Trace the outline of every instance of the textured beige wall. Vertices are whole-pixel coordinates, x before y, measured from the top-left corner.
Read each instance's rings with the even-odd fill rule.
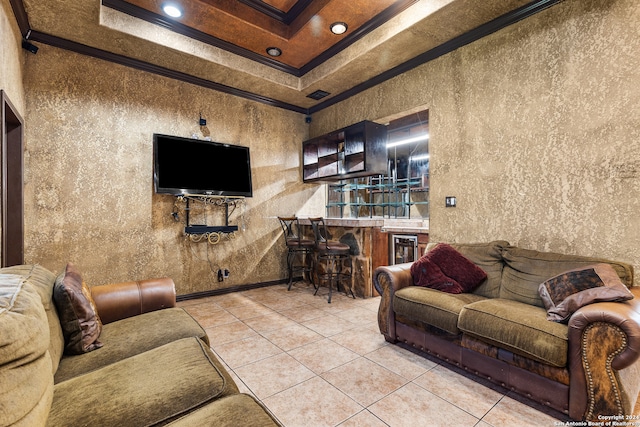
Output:
[[[605,257],[631,262],[640,272],[640,71],[640,4],[635,0],[567,0],[539,14],[382,84],[314,115],[311,130],[313,136],[365,119],[375,120],[427,107],[430,115],[431,184],[430,228],[432,241],[480,241],[504,239],[523,247]],[[458,208],[444,209],[444,196],[458,196]]]
[[[300,143],[307,137],[308,127],[302,115],[46,46],[42,46],[37,55],[26,57],[25,78],[27,101],[25,201],[26,218],[25,231],[26,261],[39,263],[58,272],[68,260],[79,265],[90,285],[145,277],[170,276],[176,282],[178,294],[186,294],[224,287],[278,280],[286,277],[283,253],[284,245],[276,216],[323,209],[323,194],[315,185],[302,185],[300,173]],[[238,233],[237,238],[214,246],[204,243],[190,243],[183,235],[184,221],[174,222],[171,216],[175,199],[171,196],[154,194],[152,183],[152,133],[188,136],[200,132],[198,121],[200,111],[208,121],[207,126],[214,141],[250,146],[255,197],[247,199],[245,215],[246,231]],[[206,221],[211,225],[223,225],[222,211],[211,207]],[[214,272],[219,268],[228,268],[231,274],[227,281],[219,283]],[[216,167],[203,159],[192,167]],[[202,211],[193,210],[193,219],[202,219]],[[238,211],[231,216],[231,224],[238,224]]]
[[[10,5],[9,0],[0,0],[0,89],[4,90],[19,114],[24,117],[24,110],[25,106],[24,102],[23,75],[23,56],[24,52],[21,48],[21,42],[22,38]]]

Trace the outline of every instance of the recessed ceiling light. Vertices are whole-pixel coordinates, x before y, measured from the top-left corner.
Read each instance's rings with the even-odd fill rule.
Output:
[[[173,4],[168,4],[164,5],[162,9],[163,9],[164,13],[173,18],[177,18],[181,17],[183,13],[181,9],[177,6]]]
[[[271,56],[276,57],[280,56],[282,53],[281,49],[280,49],[276,47],[268,47],[266,50],[267,54]]]
[[[342,34],[346,32],[348,28],[347,24],[344,22],[336,22],[332,24],[331,23],[330,28],[331,32],[337,35],[338,35]]]

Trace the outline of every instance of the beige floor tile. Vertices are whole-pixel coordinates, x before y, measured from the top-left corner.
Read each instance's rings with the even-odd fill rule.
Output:
[[[292,350],[289,354],[317,374],[323,373],[353,360],[359,357],[359,355],[332,341],[327,339],[323,339]]]
[[[321,317],[308,321],[302,322],[303,325],[326,337],[330,337],[354,328],[356,327],[356,325],[341,318],[325,312]]]
[[[365,355],[387,345],[383,335],[370,329],[363,327],[357,327],[334,336],[329,337],[334,341],[361,355]]]
[[[255,395],[245,384],[235,373],[233,370],[229,370],[228,372],[238,388],[239,392],[251,395],[255,398],[259,400]]]
[[[409,380],[415,379],[437,366],[437,363],[401,347],[394,345],[387,345],[377,350],[367,354],[366,358],[375,362],[389,370]]]
[[[259,335],[255,331],[250,328],[240,321],[236,321],[234,322],[205,329],[206,332],[210,339],[211,345],[221,345],[230,342]]]
[[[296,322],[283,315],[274,312],[270,314],[245,320],[244,323],[255,331],[260,333],[265,332],[273,331],[279,329],[296,325],[298,324]]]
[[[275,356],[270,357],[248,365],[245,365],[234,370],[236,374],[247,387],[261,400],[301,383],[315,376],[313,372],[289,355],[284,352]]]
[[[177,307],[184,308],[195,305],[201,304],[204,300],[199,298],[197,299],[192,299],[181,301],[177,301],[176,304]]]
[[[180,301],[176,303],[177,306],[183,308],[197,306],[201,305],[210,307],[219,308],[219,307],[215,301],[219,297],[204,297],[206,298],[188,299],[190,300]]]
[[[187,312],[193,316],[204,329],[230,323],[237,321],[238,319],[234,316],[225,310],[220,308],[204,310],[193,311],[191,308],[187,308]]]
[[[370,406],[368,410],[391,427],[416,427],[420,426],[437,427],[472,427],[477,424],[478,419],[456,407],[452,404],[440,398],[412,383],[410,383]],[[521,426],[516,423],[511,426]]]
[[[510,427],[516,425],[524,427],[555,426],[559,419],[546,414],[531,407],[523,404],[505,395],[482,419],[483,421],[494,427]]]
[[[380,334],[380,330],[377,318],[376,319],[371,321],[371,322],[361,325],[362,326],[370,330],[376,332],[374,333]]]
[[[270,286],[264,287],[248,290],[242,292],[243,296],[245,296],[254,299],[268,298],[273,297],[277,297],[284,294],[280,291],[282,291],[282,285],[276,285],[274,286]]]
[[[291,297],[292,293],[286,291],[286,288],[281,285],[275,285],[277,286],[272,286],[255,289],[242,292],[247,297],[253,299],[260,302],[277,300],[278,299]]]
[[[358,298],[356,301],[356,306],[359,307],[367,309],[377,314],[379,307],[381,298],[378,296],[379,297],[365,298],[361,298],[363,299]]]
[[[279,312],[282,314],[297,322],[301,323],[310,320],[323,317],[327,313],[313,306],[308,304],[304,304],[296,307],[287,309]]]
[[[244,365],[258,361],[277,354],[282,353],[282,350],[260,335],[248,338],[239,340],[219,345],[214,344],[213,347],[216,352],[224,361],[227,365],[233,369]]]
[[[446,400],[455,404],[455,405],[478,418],[482,418],[503,396],[503,394],[462,375],[455,372],[443,366],[439,366],[427,372],[413,382],[436,395]]]
[[[240,379],[231,368],[227,365],[222,357],[216,352],[214,348],[210,348],[214,353],[219,361],[232,379],[238,388],[241,393],[254,394],[249,389]]]
[[[240,320],[245,320],[256,317],[272,314],[274,310],[272,310],[258,302],[254,301],[248,298],[242,305],[236,306],[227,307],[226,310]]]
[[[359,413],[355,415],[339,425],[339,427],[385,427],[388,425],[382,421],[367,410],[364,410]]]
[[[303,326],[297,324],[295,325],[272,331],[262,333],[262,335],[274,344],[286,351],[289,351],[307,344],[324,339],[323,336]]]
[[[315,305],[323,301],[321,297],[317,295],[313,295],[314,291],[313,287],[308,287],[310,288],[298,289],[291,291],[292,297],[301,302],[306,304]],[[324,300],[325,305],[327,300]]]
[[[249,298],[241,293],[230,293],[228,294],[224,294],[216,297],[215,303],[222,308],[227,308],[235,306],[241,306],[247,303],[247,301],[251,301]]]
[[[330,371],[323,373],[321,377],[363,406],[366,407],[381,399],[406,384],[409,381],[400,376],[365,358],[359,358],[352,361]]]
[[[310,304],[324,311],[334,314],[338,312],[353,308],[354,299],[350,297],[346,297],[344,294],[337,292],[333,292],[332,298],[332,302],[328,304],[328,290],[325,288],[321,288],[318,292],[314,299]]]
[[[335,426],[363,410],[361,406],[319,377],[317,376],[291,388],[267,398],[263,402],[286,427],[322,427]]]
[[[296,282],[289,292],[285,284],[178,303],[205,326],[214,351],[242,392],[251,394],[262,401],[288,427],[335,427],[456,426],[493,427],[531,425],[550,426],[563,418],[562,414],[553,415],[552,411],[521,403],[521,398],[502,397],[501,392],[481,385],[405,348],[387,343],[378,331],[377,312],[380,298],[356,299],[335,292],[331,304],[326,303],[327,288],[322,288],[317,296],[313,296],[314,288],[307,282]]]
[[[377,322],[377,318],[375,313],[370,310],[364,308],[356,307],[344,310],[336,314],[336,316],[344,319],[352,323],[359,325],[367,325],[373,322]]]
[[[306,305],[307,304],[301,301],[296,298],[287,296],[288,297],[278,297],[273,299],[261,300],[259,301],[267,307],[277,312],[280,312],[291,309]]]

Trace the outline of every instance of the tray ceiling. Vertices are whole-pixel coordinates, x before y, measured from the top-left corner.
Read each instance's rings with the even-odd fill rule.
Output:
[[[561,0],[483,0],[304,0],[170,0],[183,10],[181,18],[170,18],[161,9],[169,0],[10,0],[22,32],[29,41],[43,48],[42,43],[97,57],[291,110],[310,113],[343,99],[393,76],[555,4]],[[347,22],[348,31],[340,36],[330,32],[330,23]],[[277,57],[269,56],[265,50],[275,46],[283,53]],[[307,96],[325,92],[327,97]]]

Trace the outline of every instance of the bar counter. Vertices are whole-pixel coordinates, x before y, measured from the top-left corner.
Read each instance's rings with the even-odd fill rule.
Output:
[[[352,263],[353,267],[352,276],[352,288],[356,296],[366,298],[378,295],[373,286],[372,273],[378,266],[390,264],[389,255],[389,244],[390,236],[396,234],[417,235],[421,252],[428,241],[429,221],[421,219],[356,218],[324,218],[331,240],[338,240],[349,245],[351,249]],[[310,226],[310,221],[306,218],[300,218],[301,225]],[[312,235],[310,229],[308,235]]]

